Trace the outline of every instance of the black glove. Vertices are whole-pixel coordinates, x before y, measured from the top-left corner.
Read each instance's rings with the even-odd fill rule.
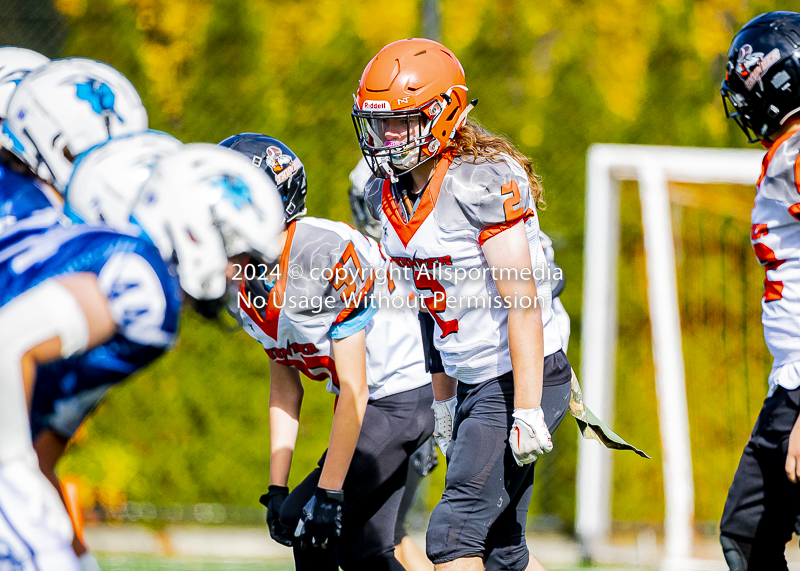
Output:
[[[266,521],[269,529],[270,535],[276,542],[291,547],[293,544],[293,540],[291,530],[280,523],[279,516],[281,506],[286,499],[289,493],[289,488],[284,486],[278,486],[270,485],[268,489],[268,493],[261,496],[259,502],[267,508]]]
[[[299,539],[301,549],[305,549],[310,546],[324,549],[333,544],[341,535],[344,503],[343,498],[343,491],[330,491],[317,487],[313,496],[303,508],[302,517],[298,523],[294,536]]]

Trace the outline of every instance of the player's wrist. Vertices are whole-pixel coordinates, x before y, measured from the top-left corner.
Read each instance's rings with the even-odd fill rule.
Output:
[[[343,482],[344,478],[331,477],[323,471],[323,472],[318,483],[318,489],[321,489],[333,491],[341,491],[343,488]]]
[[[272,495],[275,494],[279,494],[284,493],[288,494],[289,490],[288,486],[282,485],[274,485],[270,484],[268,487],[268,493]]]
[[[344,493],[342,489],[336,490],[329,490],[318,486],[315,491],[315,496],[321,499],[337,503],[344,503]]]
[[[541,407],[541,398],[537,399],[530,397],[525,398],[521,397],[519,398],[515,396],[514,403],[514,410],[534,410]]]
[[[271,477],[269,481],[269,488],[274,486],[279,487],[288,487],[288,474],[284,477]]]

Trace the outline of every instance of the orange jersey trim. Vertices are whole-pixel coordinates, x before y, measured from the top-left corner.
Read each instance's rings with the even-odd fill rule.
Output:
[[[287,235],[285,245],[279,263],[279,276],[277,282],[270,292],[268,299],[268,303],[265,309],[265,318],[262,320],[259,314],[251,307],[244,306],[243,308],[246,314],[258,324],[261,330],[271,338],[277,341],[278,322],[280,313],[280,308],[284,306],[284,296],[286,287],[288,271],[288,265],[293,238],[296,228],[296,222],[292,221],[287,229]],[[239,290],[243,295],[245,292],[244,287],[246,283],[243,282]]]
[[[382,197],[382,209],[404,246],[406,247],[416,232],[435,206],[443,179],[452,161],[452,157],[447,155],[442,157],[441,161],[437,167],[428,187],[420,199],[420,204],[408,222],[404,222],[400,214],[396,202],[391,195],[391,182],[387,179],[384,183]]]
[[[489,227],[480,232],[478,241],[481,246],[489,239],[512,227],[525,219],[521,214],[518,218],[512,221],[499,224]]]
[[[795,160],[794,170],[795,184],[797,190],[800,195],[800,155],[799,153]]]
[[[762,171],[757,183],[759,187],[766,174],[770,162],[781,145],[794,135],[800,129],[800,125],[796,125],[770,145],[769,149],[762,162]],[[798,169],[797,161],[795,164],[795,173],[797,176]],[[800,193],[800,188],[797,189]],[[797,177],[796,178],[796,185],[797,183]]]
[[[374,276],[371,276],[365,283],[364,287],[361,289],[356,297],[356,305],[347,307],[341,311],[334,321],[334,325],[338,324],[347,319],[361,301],[373,287],[374,281]]]

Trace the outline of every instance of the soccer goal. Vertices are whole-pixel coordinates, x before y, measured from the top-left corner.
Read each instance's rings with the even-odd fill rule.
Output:
[[[587,164],[582,331],[582,355],[581,380],[586,402],[598,416],[614,427],[618,342],[621,185],[627,180],[637,184],[641,211],[641,229],[655,386],[663,481],[663,512],[664,554],[661,560],[662,569],[701,569],[693,551],[695,528],[695,480],[690,433],[693,429],[689,409],[680,313],[690,303],[679,298],[679,276],[683,270],[676,266],[676,250],[683,247],[676,233],[675,204],[690,213],[697,211],[699,234],[697,250],[709,259],[705,243],[722,243],[722,256],[721,285],[714,286],[714,297],[729,295],[733,272],[725,267],[727,241],[720,242],[721,230],[715,229],[710,239],[701,231],[714,214],[721,218],[717,228],[728,228],[732,219],[740,236],[742,263],[751,280],[743,286],[741,303],[751,303],[736,321],[737,336],[744,326],[744,365],[748,365],[747,344],[761,323],[751,323],[760,295],[750,299],[758,287],[744,253],[748,236],[747,207],[741,200],[752,202],[755,185],[760,174],[764,151],[617,145],[603,144],[590,147]],[[609,539],[612,528],[613,453],[590,441],[580,441],[578,459],[576,530],[587,556],[593,556]],[[726,200],[724,194],[705,193],[706,185],[746,185],[733,200]],[[766,387],[766,375],[751,369],[744,372]],[[733,332],[732,318],[723,314],[721,324]],[[699,404],[692,418],[702,418],[703,403]],[[621,434],[637,445],[636,434]],[[704,311],[713,313],[712,302],[704,303]],[[724,329],[720,343],[726,344]]]

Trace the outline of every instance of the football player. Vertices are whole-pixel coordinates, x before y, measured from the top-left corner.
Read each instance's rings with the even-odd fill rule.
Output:
[[[106,226],[56,226],[0,252],[0,475],[0,546],[6,559],[23,568],[65,571],[81,569],[70,545],[74,532],[57,492],[38,468],[32,442],[28,411],[36,385],[48,379],[38,379],[36,369],[113,343],[121,337],[144,346],[167,347],[175,337],[181,290],[194,300],[210,302],[224,297],[231,263],[228,259],[247,253],[269,260],[276,254],[276,238],[283,226],[278,195],[271,180],[252,169],[239,155],[212,145],[189,145],[160,161],[145,184],[132,214],[141,235],[117,232]]]
[[[131,339],[118,333],[109,342],[78,356],[39,367],[30,410],[32,437],[42,471],[56,487],[60,488],[55,469],[70,440],[84,420],[96,407],[110,388],[158,358],[168,347],[161,342],[151,343]],[[131,225],[130,216],[138,194],[158,160],[175,153],[182,147],[182,143],[169,135],[152,131],[143,132],[114,138],[81,155],[66,191],[65,213],[76,223],[107,224],[114,229],[136,233],[136,228]],[[77,525],[73,546],[85,571],[97,568],[96,562],[88,551]],[[170,305],[171,321],[177,321],[178,304]],[[74,524],[77,516],[67,503]]]
[[[391,295],[400,302],[390,308],[387,303],[392,286],[384,273],[388,264],[377,244],[344,223],[305,217],[306,179],[303,164],[284,143],[258,133],[233,136],[220,143],[244,154],[254,167],[264,170],[274,179],[283,198],[287,227],[282,236],[282,253],[277,270],[254,259],[249,266],[257,271],[244,278],[239,299],[239,317],[246,331],[261,343],[270,359],[270,442],[271,452],[269,493],[262,496],[272,538],[292,547],[297,570],[403,570],[394,553],[394,534],[410,456],[432,435],[434,422],[430,407],[432,396],[430,376],[425,371],[417,321],[400,283]],[[291,493],[287,486],[303,394],[300,373],[312,380],[326,381],[328,391],[337,395],[329,446],[316,468]]]
[[[380,221],[372,216],[364,198],[365,188],[372,172],[363,156],[349,175],[351,183],[349,194],[352,215],[357,229],[366,235],[380,242],[383,231]],[[560,295],[564,290],[566,284],[563,272],[554,259],[555,252],[552,241],[548,235],[540,229],[539,238],[546,259],[550,267],[549,273],[550,277],[553,302],[552,308],[557,322],[562,339],[562,349],[566,355],[567,351],[571,327],[569,317],[560,299]],[[430,321],[432,327],[433,321]]]
[[[421,571],[433,568],[425,555],[408,535],[405,524],[410,510],[416,499],[421,478],[425,476],[438,465],[433,435],[412,455],[407,474],[405,488],[398,512],[395,530],[395,556],[407,571]],[[380,221],[371,216],[364,199],[365,187],[371,172],[363,157],[349,175],[351,183],[349,194],[350,205],[356,228],[365,235],[379,242],[382,236]],[[423,347],[422,355],[426,355],[427,372],[444,375],[440,359],[438,359],[439,367],[433,366],[426,354],[427,347]],[[404,278],[403,272],[396,272],[398,278]]]
[[[363,156],[350,174],[351,184],[349,194],[352,214],[357,228],[365,234],[379,241],[382,235],[381,221],[372,216],[364,198],[365,188],[372,172]],[[553,302],[552,308],[562,339],[562,349],[566,355],[570,334],[570,319],[559,297],[565,286],[564,274],[555,262],[552,241],[544,232],[539,230],[539,239],[550,268],[550,273]],[[419,569],[424,568],[422,554],[418,555],[416,546],[405,532],[404,520],[413,501],[414,496],[409,494],[409,490],[415,490],[417,486],[412,484],[419,478],[418,472],[410,469],[404,498],[398,520],[396,538],[396,554],[408,570],[409,566],[404,559],[413,560]],[[426,345],[425,349],[428,356],[428,370],[433,373],[435,385],[445,387],[454,382],[445,375],[440,355],[429,341],[432,339],[434,322],[426,311],[419,315]],[[450,408],[444,409],[440,407],[437,422],[436,438],[444,455],[451,436],[453,414]],[[537,560],[532,557],[528,569],[535,570],[540,568]],[[442,426],[449,425],[450,430]]]
[[[110,135],[140,131],[147,128],[147,114],[135,89],[118,71],[103,63],[82,58],[70,58],[49,63],[44,56],[19,48],[0,48],[0,106],[2,110],[4,147],[0,152],[3,174],[0,180],[0,248],[6,249],[23,240],[46,231],[62,221],[63,200],[53,186],[54,180],[48,168],[40,167],[40,161],[64,161],[66,156],[79,156],[81,151],[107,140]],[[64,425],[59,431],[52,431],[34,417],[35,445],[41,468],[60,491],[53,467],[66,446]],[[60,363],[49,365],[39,372],[40,379],[61,374],[65,382],[43,382],[38,384],[31,414],[38,418],[42,410],[51,409],[53,403],[42,397],[41,391],[61,387],[70,392],[87,382],[66,381],[75,375]],[[108,115],[94,98],[88,85],[112,101],[109,105],[129,120],[110,125]],[[97,569],[98,565],[76,533],[73,545],[85,571]],[[61,156],[48,154],[45,146],[43,153],[38,148],[46,141],[54,146],[63,145]],[[72,162],[66,162],[62,179],[70,180]],[[94,359],[108,364],[112,375],[118,373],[118,363]],[[23,153],[23,139],[34,152]],[[54,130],[58,132],[57,141],[48,138]],[[6,112],[10,109],[13,116],[6,121]],[[61,407],[62,414],[68,408]]]
[[[447,374],[457,380],[457,386],[433,386],[438,398],[434,407],[454,409],[451,440],[447,448],[448,472],[444,494],[432,515],[427,533],[427,555],[438,569],[526,569],[529,557],[524,535],[533,482],[533,461],[552,449],[550,433],[557,428],[567,411],[571,392],[571,371],[552,310],[551,287],[540,242],[537,207],[542,201],[542,188],[527,159],[505,139],[486,133],[466,119],[476,100],[468,101],[464,71],[454,54],[438,42],[414,38],[388,44],[370,61],[362,75],[352,114],[360,147],[374,175],[367,185],[366,197],[371,213],[382,221],[383,246],[394,262],[413,268],[415,285],[435,323],[433,339]]]
[[[800,14],[793,12],[769,12],[751,20],[734,36],[728,53],[726,77],[722,83],[722,94],[727,116],[735,120],[750,142],[760,142],[768,149],[757,186],[751,218],[751,240],[756,256],[766,272],[765,291],[761,301],[765,341],[774,360],[769,377],[769,392],[742,455],[727,497],[721,521],[721,542],[726,561],[731,571],[786,570],[785,547],[794,532],[800,532],[800,510],[798,480],[800,476],[800,324],[800,184],[798,172],[800,161]]]
[[[25,164],[4,148],[0,148],[0,244],[6,244],[11,240],[14,233],[19,232],[23,235],[31,233],[37,228],[41,229],[49,227],[57,221],[61,207],[61,200],[50,186],[36,179]],[[36,52],[22,48],[8,46],[0,48],[0,124],[5,121],[8,104],[16,87],[27,73],[49,62],[48,58]],[[17,225],[18,221],[30,218],[25,225]],[[16,230],[12,232],[12,226],[16,226]]]

